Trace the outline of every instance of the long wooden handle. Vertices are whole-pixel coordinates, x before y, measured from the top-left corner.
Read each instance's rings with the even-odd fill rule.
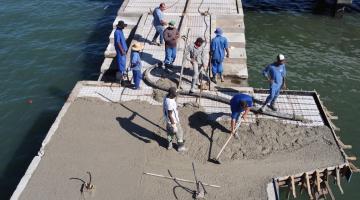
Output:
[[[185,40],[184,50],[183,52],[183,56],[181,70],[180,74],[179,81],[177,88],[179,89],[181,87],[183,72],[184,67],[186,60],[185,52],[186,52],[187,45],[190,29],[191,28],[188,28],[187,33]]]
[[[144,172],[145,175],[148,175],[162,178],[175,180],[178,181],[186,182],[191,183],[195,183],[195,181],[188,180],[179,178],[166,176],[158,174],[152,173],[150,173]],[[216,185],[209,184],[205,183],[201,183],[204,185],[217,188],[220,188],[220,186]]]
[[[240,127],[242,119],[241,121],[241,117],[243,116],[240,116],[240,119],[237,125],[234,130],[228,138],[226,142],[221,149],[216,158],[216,160],[218,160],[221,154],[231,139],[236,132],[239,127]]]

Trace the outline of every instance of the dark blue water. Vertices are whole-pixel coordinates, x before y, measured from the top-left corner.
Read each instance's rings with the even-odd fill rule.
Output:
[[[61,1],[21,0],[1,0],[0,5],[0,160],[0,200],[9,198],[33,157],[37,152],[45,135],[53,122],[72,88],[78,80],[97,78],[103,55],[117,10],[121,6],[121,1],[109,0],[65,0]],[[28,104],[30,99],[33,104]]]
[[[116,13],[122,1],[108,0],[74,0],[52,1],[1,0],[0,5],[0,165],[0,199],[8,199],[26,170],[28,165],[39,149],[42,141],[74,85],[77,81],[87,79],[93,80],[97,78],[104,52]],[[272,1],[244,1],[248,61],[251,85],[258,87],[266,87],[259,77],[259,72],[265,64],[271,62],[276,54],[280,52],[288,57],[289,85],[292,89],[318,90],[326,105],[341,118],[335,123],[342,129],[341,136],[343,141],[354,146],[352,152],[360,156],[360,141],[358,135],[360,91],[360,49],[360,28],[359,1],[355,1],[353,8],[349,8],[343,19],[334,19],[325,14],[313,14],[314,1]],[[360,185],[360,178],[355,175],[352,184],[344,184],[345,195],[337,199],[360,199],[357,189]]]

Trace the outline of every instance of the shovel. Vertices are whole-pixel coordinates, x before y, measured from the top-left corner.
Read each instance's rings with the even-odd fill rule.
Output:
[[[219,159],[219,158],[225,148],[231,139],[235,134],[238,128],[240,127],[242,119],[241,121],[241,117],[243,116],[241,116],[239,121],[236,126],[234,130],[230,135],[225,143],[218,154],[217,154],[216,158],[210,159],[209,161],[214,163],[217,164],[221,164],[221,163]]]

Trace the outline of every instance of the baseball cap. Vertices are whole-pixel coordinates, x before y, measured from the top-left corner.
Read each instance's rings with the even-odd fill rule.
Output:
[[[278,54],[277,58],[280,62],[281,61],[285,60],[285,56],[282,54]]]

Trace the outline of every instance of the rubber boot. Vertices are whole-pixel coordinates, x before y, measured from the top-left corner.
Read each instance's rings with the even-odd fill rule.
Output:
[[[167,150],[171,150],[173,147],[172,141],[169,141],[168,144]]]
[[[187,150],[185,147],[184,142],[178,142],[178,152],[183,152]]]
[[[276,111],[277,111],[276,106],[275,108],[275,103],[272,103],[268,106],[271,110]]]

